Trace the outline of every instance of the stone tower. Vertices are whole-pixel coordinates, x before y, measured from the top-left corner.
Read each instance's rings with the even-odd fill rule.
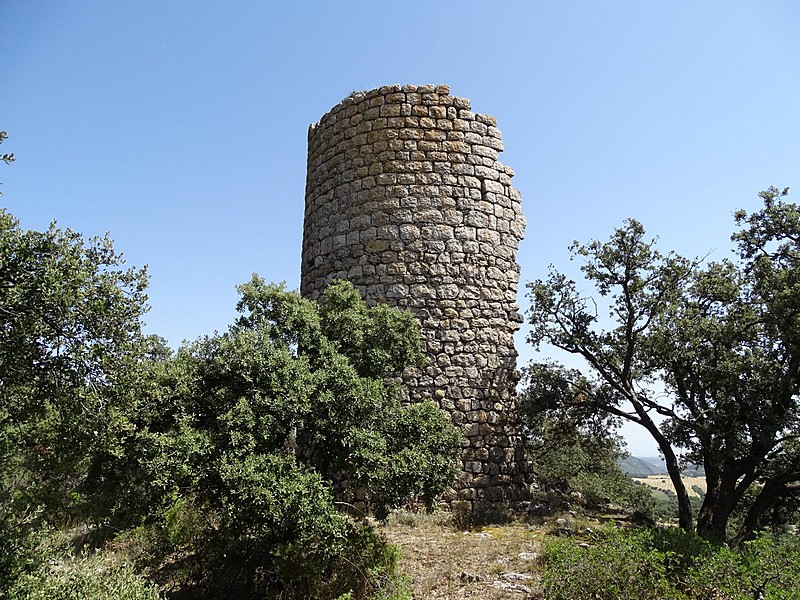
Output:
[[[350,95],[309,128],[306,196],[300,292],[314,300],[333,278],[349,279],[371,303],[381,302],[411,310],[421,324],[423,348],[429,358],[429,365],[403,374],[412,399],[433,398],[463,431],[462,476],[446,499],[463,510],[478,509],[478,505],[513,500],[522,494],[521,441],[515,428],[514,397],[518,376],[513,336],[522,321],[516,297],[520,269],[514,258],[525,227],[520,194],[510,185],[514,171],[497,160],[504,146],[494,116],[472,113],[469,99],[450,96],[448,85],[395,85]]]

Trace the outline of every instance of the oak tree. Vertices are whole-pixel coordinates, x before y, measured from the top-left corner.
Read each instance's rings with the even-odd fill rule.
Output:
[[[24,550],[18,545],[42,520],[62,525],[82,502],[80,492],[86,481],[86,470],[93,454],[111,452],[118,439],[118,426],[126,410],[133,379],[142,350],[141,317],[147,310],[145,290],[147,276],[143,269],[127,268],[108,237],[86,240],[78,233],[52,225],[45,232],[25,231],[12,215],[0,209],[0,536],[3,540],[0,556],[0,588],[12,575]]]
[[[585,359],[591,375],[584,377],[575,370],[559,370],[565,393],[547,400],[568,407],[596,410],[643,426],[658,445],[677,494],[680,526],[688,530],[694,524],[688,494],[681,477],[681,467],[691,462],[705,466],[707,492],[698,517],[697,531],[709,540],[725,541],[731,513],[745,502],[751,503],[738,537],[745,537],[761,526],[764,514],[796,495],[800,473],[798,457],[800,366],[800,314],[798,310],[800,234],[797,206],[782,201],[787,192],[771,188],[761,194],[765,208],[753,214],[737,213],[737,223],[747,226],[733,236],[740,250],[739,259],[707,263],[657,251],[655,240],[647,240],[642,224],[630,219],[606,243],[572,244],[571,253],[585,260],[581,268],[587,281],[594,285],[600,298],[584,295],[575,282],[551,268],[550,278],[529,283],[531,301],[529,341],[537,347],[544,342]],[[603,328],[597,301],[607,303],[611,325]]]

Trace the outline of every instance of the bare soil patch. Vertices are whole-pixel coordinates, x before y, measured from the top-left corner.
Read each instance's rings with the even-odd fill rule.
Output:
[[[482,527],[464,531],[434,518],[423,515],[406,515],[406,517],[394,518],[380,528],[389,541],[401,547],[404,553],[400,565],[401,570],[411,578],[415,599],[451,599],[522,600],[535,597],[539,591],[537,568],[540,554],[540,538],[542,533],[527,525],[519,523]]]

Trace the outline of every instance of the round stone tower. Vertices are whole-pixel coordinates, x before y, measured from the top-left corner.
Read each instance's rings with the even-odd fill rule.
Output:
[[[522,449],[514,411],[515,385],[519,378],[513,336],[522,321],[516,299],[520,271],[515,257],[525,226],[520,194],[511,185],[513,170],[497,161],[504,146],[494,116],[472,113],[469,99],[450,96],[448,85],[395,85],[350,95],[309,128],[306,195],[301,282],[301,293],[314,300],[333,278],[349,279],[369,301],[408,309],[418,318],[429,365],[403,374],[412,400],[433,398],[463,431],[462,476],[446,499],[463,510],[477,509],[480,504],[513,500],[523,494]]]

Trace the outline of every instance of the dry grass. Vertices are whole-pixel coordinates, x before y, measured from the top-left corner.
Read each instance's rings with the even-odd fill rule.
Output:
[[[540,553],[539,540],[543,533],[521,523],[476,528],[468,531],[457,530],[443,515],[426,516],[400,513],[380,528],[389,541],[403,548],[403,557],[400,567],[412,580],[415,599],[443,599],[521,600],[534,597],[538,591],[537,558]]]
[[[665,475],[652,475],[645,478],[633,478],[634,481],[641,483],[647,486],[660,491],[668,490],[675,494],[675,489],[669,477]],[[706,481],[705,477],[681,477],[689,495],[692,496],[701,497],[693,487],[697,486],[705,492],[706,488]]]

